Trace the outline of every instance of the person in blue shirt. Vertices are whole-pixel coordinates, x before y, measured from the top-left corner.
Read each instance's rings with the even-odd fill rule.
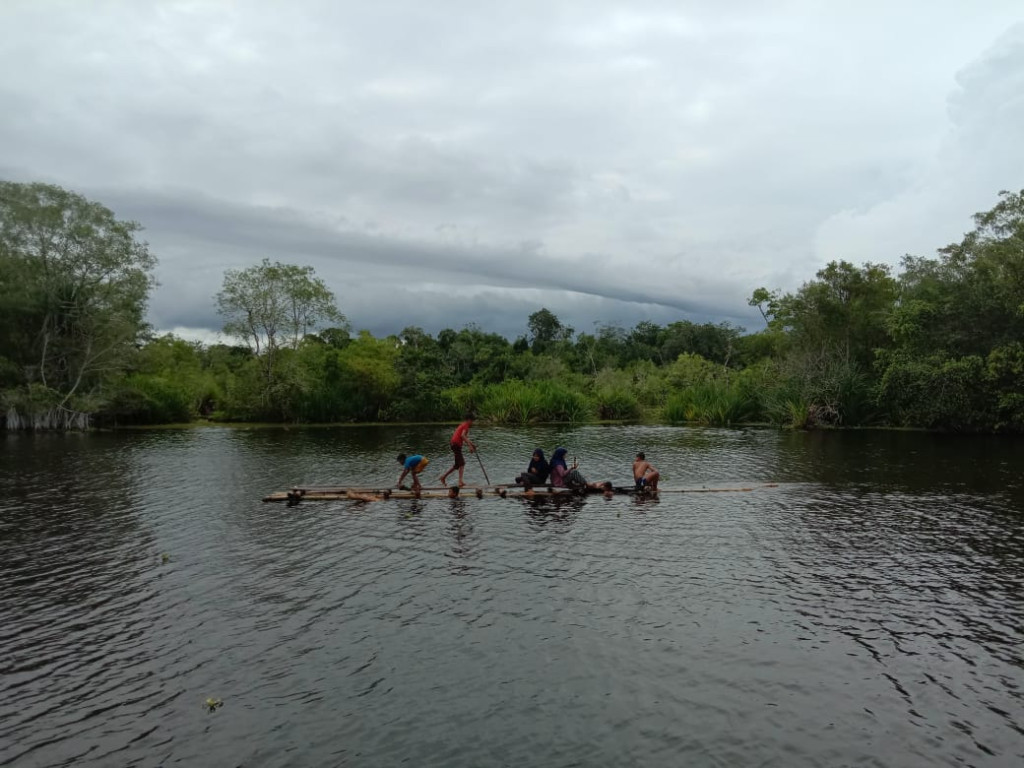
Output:
[[[412,480],[412,490],[418,494],[422,488],[418,475],[423,472],[429,463],[429,459],[422,455],[418,454],[407,456],[403,453],[398,455],[397,460],[404,468],[398,480],[397,486],[401,487],[403,481],[407,474],[411,474]]]

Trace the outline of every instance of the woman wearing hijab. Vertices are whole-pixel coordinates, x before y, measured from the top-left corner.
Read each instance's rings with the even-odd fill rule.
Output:
[[[516,479],[516,483],[524,486],[543,485],[547,480],[550,470],[549,464],[545,459],[543,449],[537,448],[534,452],[526,472],[520,475]]]
[[[559,446],[552,454],[550,464],[551,486],[571,488],[575,493],[585,493],[593,491],[602,491],[607,499],[613,495],[614,489],[610,481],[594,482],[589,482],[578,469],[578,462],[574,460],[573,467],[568,467],[565,460],[567,450]]]
[[[566,487],[565,478],[569,471],[565,458],[568,449],[562,447],[557,447],[551,455],[550,466],[550,481],[552,486],[559,487]]]

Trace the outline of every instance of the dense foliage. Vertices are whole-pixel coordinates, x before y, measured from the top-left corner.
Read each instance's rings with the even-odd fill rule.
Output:
[[[103,407],[107,388],[120,379],[135,350],[135,342],[144,328],[143,319],[155,261],[144,244],[136,239],[139,224],[117,220],[109,209],[53,185],[0,182],[0,396],[8,426],[63,427],[87,425],[89,414]]]
[[[249,269],[228,272],[216,300],[228,334],[240,344],[207,346],[168,336],[143,338],[142,318],[153,260],[134,237],[138,225],[117,222],[106,209],[52,186],[4,184],[0,220],[0,381],[6,411],[27,416],[70,406],[86,409],[109,423],[164,423],[196,419],[320,422],[453,420],[472,407],[483,420],[505,423],[643,419],[712,424],[767,422],[797,427],[887,425],[966,431],[1024,431],[1024,193],[1003,193],[994,209],[975,216],[976,229],[932,258],[906,257],[898,274],[885,264],[832,262],[792,294],[758,288],[749,299],[766,320],[764,330],[749,334],[734,325],[679,321],[663,326],[644,321],[629,329],[604,324],[591,333],[576,333],[546,307],[525,318],[526,335],[512,341],[473,325],[432,335],[412,326],[386,339],[351,331],[329,288],[309,268],[265,261]]]

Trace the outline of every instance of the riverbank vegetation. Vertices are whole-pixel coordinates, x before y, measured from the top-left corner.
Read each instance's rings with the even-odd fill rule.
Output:
[[[248,269],[228,272],[215,300],[232,344],[206,345],[154,333],[143,323],[154,263],[135,223],[119,221],[103,206],[51,185],[0,183],[0,402],[6,428],[169,423],[195,420],[313,422],[454,420],[470,408],[484,421],[511,424],[637,419],[720,425],[761,422],[794,427],[893,426],[980,432],[1024,432],[1024,193],[1002,193],[994,208],[975,217],[975,229],[931,258],[907,256],[897,272],[884,263],[831,262],[793,293],[757,287],[748,302],[759,309],[765,326],[753,333],[729,324],[682,320],[663,326],[644,321],[629,329],[604,324],[588,334],[566,326],[546,307],[525,318],[526,333],[513,341],[475,325],[430,334],[414,326],[382,339],[350,328],[330,289],[310,268],[266,260]]]

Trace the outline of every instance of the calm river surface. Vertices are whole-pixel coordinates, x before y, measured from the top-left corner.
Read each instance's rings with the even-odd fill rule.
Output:
[[[26,766],[1024,766],[1024,442],[902,433],[793,434],[774,431],[620,427],[498,429],[475,426],[480,456],[493,482],[522,471],[534,446],[567,446],[590,479],[628,483],[632,453],[642,449],[663,474],[662,488],[779,486],[718,493],[663,493],[659,500],[590,497],[561,503],[505,499],[263,504],[262,495],[297,484],[393,484],[400,471],[394,454],[408,447],[432,457],[429,479],[446,466],[448,427],[257,429],[208,428],[93,435],[0,435],[0,766]],[[482,480],[477,459],[468,454],[467,482]],[[215,712],[203,707],[208,696],[224,701]]]

